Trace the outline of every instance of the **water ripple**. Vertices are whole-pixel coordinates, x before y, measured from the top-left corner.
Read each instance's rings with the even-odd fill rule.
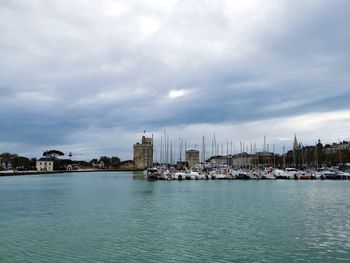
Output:
[[[259,182],[215,181],[158,182],[152,183],[140,180],[132,180],[132,174],[124,173],[91,173],[62,176],[0,178],[0,262],[177,262],[350,262],[350,210],[349,204],[350,192],[348,182]]]

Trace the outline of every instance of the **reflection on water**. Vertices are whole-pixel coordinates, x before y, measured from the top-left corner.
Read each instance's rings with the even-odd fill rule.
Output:
[[[0,262],[199,262],[350,262],[350,181],[313,181],[304,182],[298,181],[163,181],[149,182],[143,179],[142,172],[132,173],[102,172],[98,173],[11,177],[0,178]]]
[[[133,180],[145,180],[144,176],[142,171],[133,171],[132,174]]]

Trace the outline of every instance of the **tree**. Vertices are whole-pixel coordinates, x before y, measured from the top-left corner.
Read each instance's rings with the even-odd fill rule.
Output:
[[[111,165],[113,169],[115,169],[119,167],[120,162],[120,158],[116,157],[111,157]]]
[[[2,167],[7,170],[8,169],[9,169],[11,162],[12,158],[17,155],[12,154],[8,152],[7,152],[0,154],[1,166]]]
[[[30,169],[36,169],[36,163],[37,159],[35,158],[31,158],[29,163]]]
[[[104,167],[109,168],[111,164],[111,158],[110,158],[106,156],[101,156],[99,160],[100,163],[102,161],[104,163]]]
[[[64,153],[60,151],[56,150],[48,150],[50,151],[45,151],[43,154],[43,156],[51,159],[54,160],[59,156],[64,156]]]
[[[28,158],[21,156],[13,155],[11,160],[12,168],[15,170],[28,170],[26,169],[30,168],[30,160]]]
[[[66,170],[67,166],[73,164],[73,161],[69,159],[56,159],[54,162],[54,170]]]
[[[111,157],[111,163],[114,164],[119,164],[121,160],[119,159],[121,158],[115,157]]]
[[[91,160],[90,161],[89,163],[91,164],[96,163],[99,161],[95,158]]]

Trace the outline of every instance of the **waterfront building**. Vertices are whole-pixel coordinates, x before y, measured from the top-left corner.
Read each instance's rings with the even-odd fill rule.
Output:
[[[264,152],[256,152],[255,156],[257,161],[258,166],[259,165],[266,166],[272,166],[273,164],[274,153],[266,151],[262,151]]]
[[[332,145],[328,144],[325,145],[323,151],[327,154],[331,154],[338,153],[340,151],[349,151],[350,149],[350,143],[346,141],[342,141],[344,142],[334,143]]]
[[[98,162],[94,162],[92,163],[92,167],[95,169],[104,169],[105,167],[105,163],[102,161]]]
[[[232,165],[233,163],[234,156],[232,155],[224,155],[226,156],[216,155],[218,156],[213,156],[208,159],[207,161],[213,165]]]
[[[152,167],[153,165],[153,138],[147,138],[144,136],[142,136],[142,140],[141,143],[137,143],[133,145],[134,158],[133,159],[135,166],[136,169],[145,169],[148,167]]]
[[[233,164],[232,162],[233,167],[238,168],[249,168],[253,167],[257,165],[257,160],[255,155],[249,154],[245,152],[243,152],[233,156]]]
[[[185,170],[185,169],[187,165],[186,161],[178,161],[175,166],[176,169],[179,170]]]
[[[48,160],[44,158],[39,159],[36,163],[36,167],[37,171],[42,172],[47,171],[49,172],[53,171],[54,167],[54,161],[52,160]]]
[[[350,142],[346,141],[342,141],[344,142],[340,142],[339,145],[339,146],[341,150],[345,150],[350,151]]]
[[[186,153],[186,161],[188,165],[188,167],[192,167],[199,163],[199,151],[197,150],[187,150]]]

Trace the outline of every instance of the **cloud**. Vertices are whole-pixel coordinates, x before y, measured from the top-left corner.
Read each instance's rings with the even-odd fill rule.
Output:
[[[191,92],[188,90],[180,89],[178,90],[170,90],[168,96],[170,99],[174,99],[182,97],[187,95]]]
[[[82,1],[45,2],[32,0],[28,1],[2,1],[0,5],[0,94],[0,145],[7,151],[24,151],[28,154],[34,155],[51,146],[67,148],[80,152],[82,158],[90,158],[93,154],[114,153],[130,159],[132,143],[138,140],[140,130],[151,130],[156,134],[165,129],[180,133],[184,130],[192,131],[187,134],[189,144],[201,137],[202,129],[195,129],[196,125],[209,125],[205,128],[212,133],[216,130],[224,130],[228,125],[235,126],[236,140],[249,134],[252,141],[262,137],[264,124],[276,119],[273,138],[290,138],[295,132],[322,137],[312,126],[317,127],[317,123],[289,127],[290,135],[278,123],[300,116],[331,114],[340,114],[349,110],[349,73],[350,37],[347,29],[350,19],[346,12],[349,8],[349,1],[341,0],[334,1],[270,0],[262,2],[256,0],[234,1],[143,1],[139,0],[123,1],[104,0],[98,3]],[[343,119],[332,117],[338,134],[327,133],[328,139],[346,136],[346,126]],[[251,124],[249,128],[257,132],[252,134],[242,128]],[[115,140],[115,134],[124,140]]]

